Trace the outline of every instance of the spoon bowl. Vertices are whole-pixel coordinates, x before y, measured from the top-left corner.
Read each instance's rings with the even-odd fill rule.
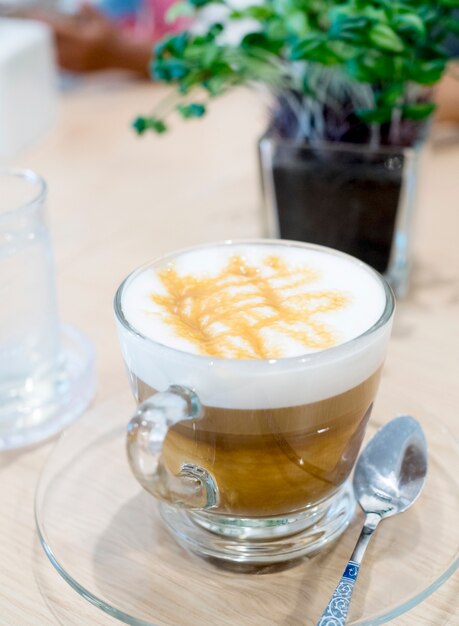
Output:
[[[427,472],[427,444],[421,426],[412,416],[401,416],[394,419],[377,431],[360,456],[355,469],[353,482],[354,492],[359,503],[365,514],[365,521],[359,538],[341,579],[317,626],[345,626],[353,590],[364,554],[371,538],[381,520],[405,511],[416,501],[423,487]]]
[[[403,512],[415,502],[423,487],[427,471],[427,444],[421,426],[412,416],[401,416],[394,419],[380,429],[369,442],[360,456],[355,469],[353,483],[354,493],[364,513],[376,513],[383,518]]]

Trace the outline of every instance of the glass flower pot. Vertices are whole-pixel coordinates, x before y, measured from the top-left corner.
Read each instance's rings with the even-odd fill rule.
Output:
[[[258,142],[264,203],[264,223],[266,235],[324,245],[346,252],[364,261],[386,276],[397,296],[406,295],[410,262],[410,239],[419,159],[422,143],[412,148],[383,147],[373,150],[367,143],[362,145],[318,142],[313,145],[274,137],[268,133]]]

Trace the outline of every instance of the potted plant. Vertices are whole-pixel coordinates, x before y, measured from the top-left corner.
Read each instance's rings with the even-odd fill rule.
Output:
[[[448,35],[459,32],[459,22],[454,13],[459,0],[263,0],[248,0],[239,8],[232,0],[185,0],[171,7],[170,18],[192,15],[194,28],[166,38],[157,45],[151,71],[154,79],[176,85],[175,99],[164,101],[152,115],[137,118],[133,124],[139,135],[150,129],[160,134],[168,129],[166,117],[175,110],[185,119],[203,117],[211,99],[238,85],[258,86],[270,92],[272,101],[267,131],[259,143],[267,234],[333,246],[360,258],[386,274],[399,294],[405,291],[407,282],[410,217],[414,197],[419,151],[425,137],[429,118],[433,112],[432,87],[444,73],[449,58],[443,44]]]

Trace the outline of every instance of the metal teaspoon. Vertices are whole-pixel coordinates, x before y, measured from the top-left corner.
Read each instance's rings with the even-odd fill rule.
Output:
[[[364,525],[356,545],[339,583],[317,626],[345,626],[353,590],[362,559],[373,533],[381,520],[405,511],[415,502],[423,487],[427,471],[427,446],[424,434],[420,425],[412,416],[401,416],[392,420],[377,431],[360,456],[355,469],[353,483],[354,493],[365,515]]]

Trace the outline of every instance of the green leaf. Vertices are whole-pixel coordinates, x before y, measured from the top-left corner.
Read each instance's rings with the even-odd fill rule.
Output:
[[[219,34],[224,30],[224,27],[222,23],[218,22],[213,24],[212,24],[209,29],[206,39],[208,41],[212,41],[212,43]]]
[[[424,23],[422,19],[417,15],[413,13],[400,13],[394,17],[394,25],[397,31],[404,34],[407,33],[413,36],[418,38],[425,39],[427,31]]]
[[[324,38],[322,34],[319,35],[312,32],[296,42],[291,48],[289,56],[290,60],[294,61],[299,60],[309,59],[311,54],[324,43]]]
[[[266,25],[266,35],[268,39],[275,40],[285,40],[288,36],[288,32],[286,26],[286,21],[279,19],[270,19]]]
[[[404,45],[401,39],[392,28],[384,24],[380,23],[375,25],[370,29],[368,37],[371,43],[383,50],[396,53],[404,51]]]
[[[288,31],[298,36],[303,35],[307,30],[308,26],[306,13],[301,11],[295,11],[286,17],[286,24]]]
[[[201,8],[207,5],[212,4],[222,4],[224,0],[187,0],[191,5],[197,8]]]
[[[342,60],[343,63],[353,58],[355,58],[358,53],[359,47],[347,42],[335,40],[328,43],[328,47]]]
[[[142,135],[147,129],[147,126],[145,118],[139,116],[132,122],[132,126],[138,135]]]
[[[245,18],[252,18],[260,21],[267,20],[275,14],[272,7],[268,4],[257,5],[249,6],[244,9],[237,10],[230,14],[232,18],[233,14],[236,19]]]
[[[197,118],[201,117],[206,113],[206,109],[205,105],[198,103],[192,103],[190,104],[181,104],[177,105],[177,109],[183,118],[187,119],[192,118]]]
[[[374,83],[383,80],[389,80],[394,79],[395,71],[395,57],[374,50],[366,54],[351,58],[347,61],[345,66],[348,74],[360,82]]]
[[[339,50],[333,48],[332,43],[328,44],[325,37],[322,33],[318,34],[311,33],[292,45],[288,56],[290,60],[294,61],[301,60],[305,60],[315,62],[327,66],[337,64],[343,62],[343,57],[339,54]]]
[[[350,5],[342,4],[344,5],[336,5],[331,8],[328,12],[328,18],[331,24],[339,21],[343,21],[348,19],[352,19],[355,15],[355,8]]]
[[[153,49],[154,49],[154,55],[156,58],[160,57],[167,51],[168,51],[171,44],[171,41],[172,37],[167,37],[161,40],[162,41],[157,42]]]
[[[179,34],[165,37],[165,38],[157,43],[154,48],[154,53],[156,58],[169,55],[168,54],[175,56],[182,56],[190,41],[190,35],[188,31],[184,31]]]
[[[153,70],[153,77],[159,80],[163,80],[166,82],[172,82],[184,78],[188,73],[189,69],[187,64],[179,59],[172,58],[160,59],[154,60],[152,66]]]
[[[173,4],[166,13],[165,17],[165,21],[170,24],[175,22],[178,18],[183,17],[189,17],[194,16],[195,10],[192,4],[186,0]]]
[[[422,120],[427,118],[435,111],[436,107],[436,103],[426,102],[421,103],[417,103],[408,105],[404,105],[401,110],[402,110],[402,116],[403,118],[417,121]]]
[[[345,63],[345,67],[346,71],[351,77],[359,82],[370,83],[374,82],[374,73],[372,69],[367,67],[363,59],[361,58],[355,57],[350,59]]]
[[[153,130],[158,134],[162,134],[166,132],[167,132],[168,129],[166,125],[162,120],[158,119],[151,118],[149,121],[148,127]]]
[[[422,50],[424,60],[425,59],[431,60],[442,61],[446,63],[450,58],[450,54],[448,50],[442,45],[435,43],[431,43],[429,39],[429,42],[423,45]]]
[[[201,63],[203,68],[209,68],[219,59],[221,52],[219,48],[214,45],[208,45],[203,49],[201,57]]]
[[[364,6],[359,11],[359,15],[363,16],[369,19],[372,23],[389,24],[389,15],[393,8],[394,4],[394,0],[389,0],[385,7],[384,5],[385,3],[381,0],[370,0],[370,2],[366,2]],[[381,6],[381,8],[376,8],[374,5],[378,2]]]
[[[152,60],[150,64],[150,74],[154,80],[163,80],[168,82],[168,74],[165,68],[164,61],[160,57],[156,57],[158,58]]]
[[[278,54],[280,50],[284,44],[284,40],[275,40],[269,39],[265,33],[255,32],[246,34],[240,43],[240,47],[245,50],[258,49],[266,50],[274,54]]]
[[[443,23],[443,26],[445,30],[450,32],[457,36],[459,36],[459,19],[456,17],[449,17],[451,18],[446,18]]]
[[[366,28],[369,22],[367,18],[363,17],[349,17],[351,18],[342,19],[335,21],[331,26],[328,32],[328,36],[332,38],[340,39],[351,42],[356,42],[361,41],[362,35],[362,29]]]
[[[206,79],[205,72],[199,69],[191,71],[183,78],[178,82],[178,91],[180,95],[185,95],[191,90],[198,85],[202,84],[202,81]]]
[[[173,37],[170,44],[170,48],[172,53],[178,56],[182,56],[190,42],[190,36],[189,32],[185,30]]]
[[[392,107],[383,107],[376,109],[361,109],[356,111],[357,116],[363,121],[369,124],[375,123],[380,124],[390,121],[392,113]]]
[[[226,81],[225,77],[214,76],[209,79],[202,81],[202,87],[212,96],[217,96],[221,94],[225,89]]]
[[[439,0],[439,4],[445,7],[452,8],[459,8],[459,0]]]
[[[397,66],[397,57],[391,56],[376,51],[363,56],[363,61],[365,65],[373,74],[373,80],[394,80]]]
[[[424,85],[432,85],[439,81],[446,67],[446,62],[443,58],[438,60],[426,61],[414,61],[408,64],[408,70],[409,78],[415,82]]]
[[[400,103],[405,91],[405,83],[393,83],[384,89],[378,94],[377,99],[379,105],[383,107],[393,107]]]
[[[435,26],[437,22],[439,17],[438,8],[428,3],[423,6],[419,6],[417,13],[423,22],[427,27]]]
[[[329,66],[336,65],[342,63],[343,59],[332,47],[332,46],[324,43],[310,53],[309,58],[310,61],[321,64],[325,66]]]
[[[132,124],[132,125],[136,132],[140,135],[144,134],[148,130],[152,130],[158,134],[163,134],[168,130],[166,124],[161,120],[155,117],[137,117]]]

